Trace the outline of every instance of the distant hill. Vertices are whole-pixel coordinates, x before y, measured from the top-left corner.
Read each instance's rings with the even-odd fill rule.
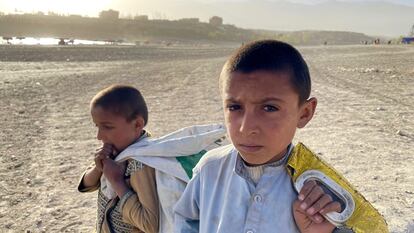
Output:
[[[343,1],[333,0],[295,0],[296,4],[291,0],[169,0],[153,0],[149,1],[141,0],[119,0],[113,2],[111,6],[120,11],[131,13],[138,12],[148,14],[155,12],[160,12],[170,19],[182,17],[198,17],[206,21],[212,15],[217,15],[223,17],[226,23],[234,24],[244,28],[293,31],[300,30],[327,30],[360,32],[372,36],[383,36],[396,37],[407,34],[414,23],[414,10],[413,3],[409,6],[400,4],[404,1],[363,0]]]
[[[232,25],[221,24],[217,25],[201,22],[196,19],[168,20],[128,19],[109,19],[75,16],[66,16],[34,14],[27,14],[23,15],[6,15],[0,16],[0,36],[17,37],[44,37],[67,38],[94,40],[105,40],[112,41],[121,40],[133,42],[140,41],[151,41],[155,40],[174,41],[202,40],[236,42],[241,43],[253,40],[269,38],[277,39],[300,45],[317,45],[325,43],[332,44],[357,44],[363,41],[371,41],[373,38],[360,33],[350,32],[326,31],[305,31],[283,32],[264,30],[243,29]]]
[[[262,31],[252,30],[264,37],[273,38],[289,42],[293,44],[300,45],[314,45],[327,44],[340,45],[355,44],[359,44],[365,41],[371,43],[375,38],[365,35],[361,33],[352,32],[336,31],[304,31],[282,32],[276,33],[272,31]]]

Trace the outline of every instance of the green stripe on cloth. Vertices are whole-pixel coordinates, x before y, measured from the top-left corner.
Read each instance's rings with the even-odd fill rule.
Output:
[[[198,162],[207,151],[205,150],[203,150],[198,153],[193,155],[186,156],[176,157],[177,160],[181,165],[190,179],[192,178],[192,170]]]

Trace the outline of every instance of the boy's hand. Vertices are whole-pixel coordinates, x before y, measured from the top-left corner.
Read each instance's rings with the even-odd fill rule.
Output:
[[[339,202],[334,202],[331,196],[324,191],[321,187],[316,181],[307,181],[299,193],[298,200],[295,201],[293,205],[293,212],[296,223],[302,233],[330,233],[334,230],[335,226],[325,219],[322,215],[333,211],[337,212],[341,212],[341,206]]]
[[[128,187],[124,178],[124,175],[126,167],[126,163],[118,163],[109,158],[106,158],[102,160],[103,168],[103,173],[108,180],[110,182],[118,196],[121,197],[128,191]]]
[[[102,147],[97,150],[97,153],[95,153],[95,157],[94,159],[96,168],[101,172],[103,171],[103,165],[102,161],[107,158],[113,159],[114,155],[116,155],[116,151],[115,150],[111,144],[104,143]]]

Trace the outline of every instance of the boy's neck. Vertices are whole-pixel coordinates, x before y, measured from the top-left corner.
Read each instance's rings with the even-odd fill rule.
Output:
[[[247,166],[252,167],[261,166],[271,164],[276,164],[277,166],[283,163],[290,152],[293,146],[294,145],[290,144],[286,147],[286,149],[282,151],[282,152],[275,156],[273,158],[266,162],[261,164],[254,164],[248,163],[248,162],[244,160],[242,156],[240,156],[243,161]]]
[[[147,134],[146,130],[143,129],[133,142],[129,145],[131,145],[139,141],[148,136],[148,132]]]
[[[145,130],[143,129],[130,144],[120,151],[119,150],[118,154],[130,146],[136,143],[144,138],[149,136],[149,133]]]

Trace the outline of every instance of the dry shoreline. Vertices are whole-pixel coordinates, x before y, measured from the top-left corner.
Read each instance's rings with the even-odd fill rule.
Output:
[[[1,109],[0,156],[0,232],[87,232],[94,228],[96,208],[96,194],[79,194],[76,189],[79,175],[92,161],[92,153],[99,144],[95,137],[95,129],[89,117],[88,102],[97,91],[113,83],[131,84],[139,88],[146,98],[150,112],[148,130],[158,136],[188,125],[210,123],[222,121],[221,105],[217,85],[217,78],[223,63],[235,46],[209,46],[154,47],[128,47],[94,46],[72,47],[0,46],[0,105]],[[414,67],[414,46],[388,46],[321,46],[300,48],[311,69],[313,80],[313,94],[319,101],[316,115],[308,126],[298,132],[296,141],[302,141],[338,169],[386,218],[392,233],[414,232]]]

